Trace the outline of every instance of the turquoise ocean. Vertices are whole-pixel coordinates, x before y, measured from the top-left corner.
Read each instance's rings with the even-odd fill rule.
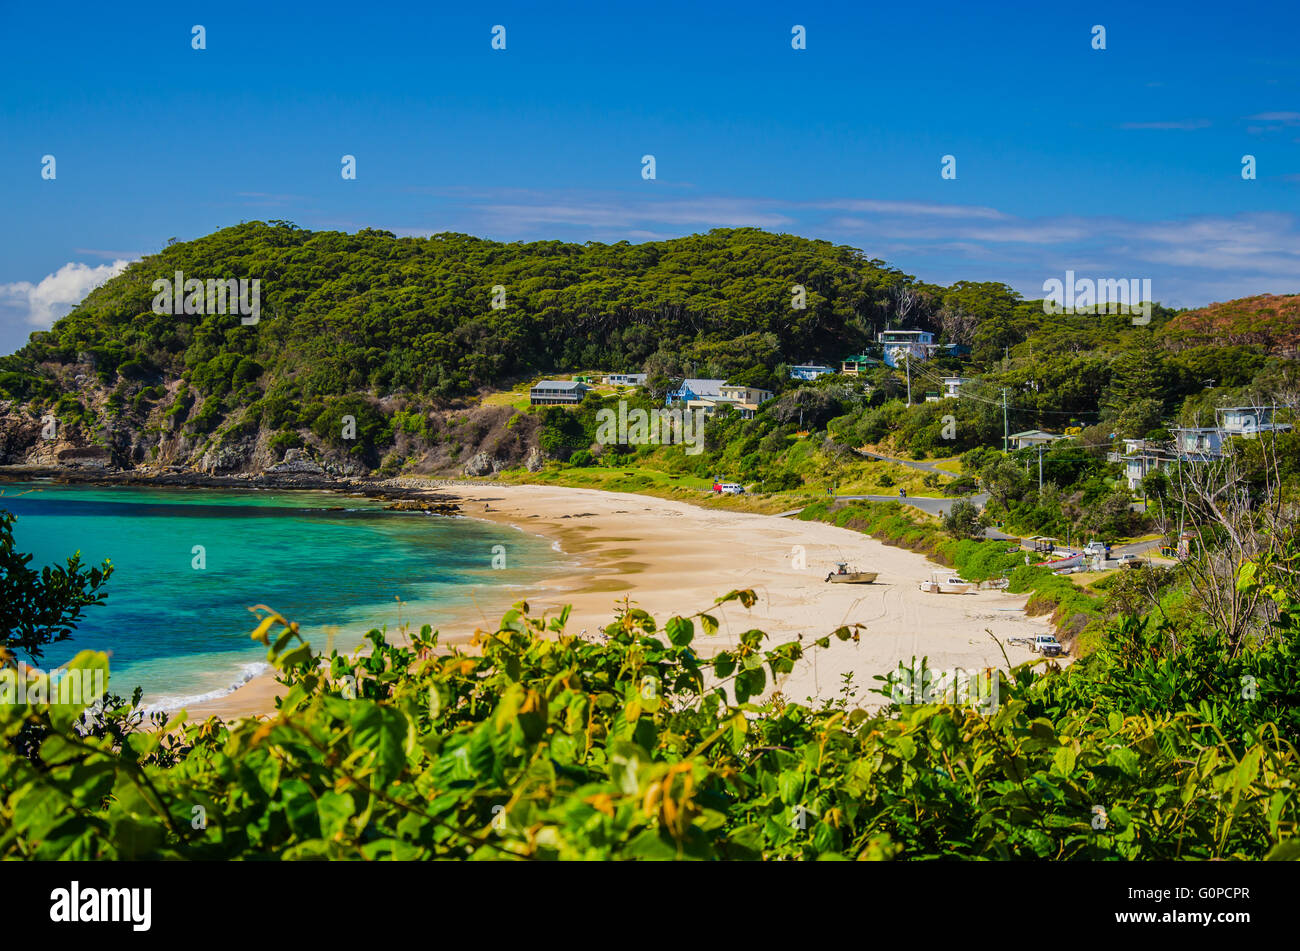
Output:
[[[0,484],[0,506],[16,515],[15,537],[19,550],[33,554],[32,567],[62,562],[77,550],[89,565],[109,559],[115,567],[104,604],[88,607],[71,640],[48,647],[39,665],[49,670],[87,648],[110,653],[110,689],[126,697],[137,684],[143,688],[145,705],[169,708],[221,696],[266,669],[265,648],[249,639],[257,620],[247,608],[264,603],[296,622],[315,648],[352,649],[372,627],[396,631],[401,623],[459,632],[499,620],[500,609],[573,565],[551,541],[510,527],[467,518],[384,511],[381,501],[324,492],[99,487],[32,482]],[[202,546],[203,568],[195,567],[195,546]],[[493,568],[493,557],[504,555],[505,568]]]

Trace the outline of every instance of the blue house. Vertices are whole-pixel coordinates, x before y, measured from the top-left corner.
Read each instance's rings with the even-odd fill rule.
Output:
[[[674,403],[681,402],[688,403],[692,401],[705,400],[716,401],[722,398],[721,387],[725,386],[727,381],[720,379],[710,379],[686,378],[678,389],[670,391],[666,397],[665,406],[670,408]]]
[[[833,368],[825,365],[798,365],[790,367],[789,379],[796,379],[806,381],[812,381],[823,375],[832,374],[835,372]]]

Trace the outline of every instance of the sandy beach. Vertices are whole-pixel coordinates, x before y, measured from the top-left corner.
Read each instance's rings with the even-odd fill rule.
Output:
[[[465,486],[439,487],[438,494],[456,496],[468,517],[498,521],[557,541],[566,561],[581,566],[532,590],[498,592],[501,604],[482,601],[481,626],[492,627],[511,602],[525,597],[534,613],[555,614],[563,604],[573,605],[568,630],[594,632],[612,619],[616,603],[627,597],[662,623],[672,616],[709,608],[717,597],[737,588],[753,588],[759,600],[748,611],[734,601],[711,612],[721,621],[716,637],[697,634],[696,645],[705,656],[737,643],[740,634],[755,627],[769,633],[768,647],[804,634],[805,640],[826,635],[845,623],[866,626],[859,642],[833,640],[829,649],[813,651],[775,687],[793,702],[838,697],[846,673],[852,672],[857,705],[873,707],[881,703],[872,678],[925,655],[931,669],[1006,667],[1001,651],[987,631],[1002,639],[1051,632],[1047,617],[1029,618],[1023,612],[1026,596],[988,590],[959,596],[924,593],[917,587],[935,565],[920,555],[883,544],[857,532],[820,523],[702,508],[647,496],[544,486]],[[257,715],[273,711],[276,683],[266,674],[222,698],[190,707],[190,717]],[[869,585],[827,584],[825,578],[840,560],[880,575]],[[463,621],[464,630],[439,624],[445,644],[467,640],[474,631]],[[1007,646],[1007,655],[1014,664],[1037,656],[1024,647]]]

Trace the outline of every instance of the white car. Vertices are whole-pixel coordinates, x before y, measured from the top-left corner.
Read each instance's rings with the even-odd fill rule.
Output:
[[[1063,646],[1058,642],[1054,635],[1048,634],[1039,634],[1034,637],[1030,645],[1030,650],[1034,652],[1040,652],[1048,656],[1056,656],[1062,654],[1064,650]]]
[[[719,489],[722,494],[744,494],[744,489],[742,485],[737,483],[719,483]]]

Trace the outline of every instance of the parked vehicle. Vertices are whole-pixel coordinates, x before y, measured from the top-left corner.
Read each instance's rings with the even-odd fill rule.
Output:
[[[1058,656],[1064,652],[1064,648],[1051,633],[1035,635],[1030,645],[1030,651],[1042,653],[1047,656]]]
[[[741,484],[728,482],[726,483],[719,483],[717,491],[723,494],[744,494],[745,490]]]

